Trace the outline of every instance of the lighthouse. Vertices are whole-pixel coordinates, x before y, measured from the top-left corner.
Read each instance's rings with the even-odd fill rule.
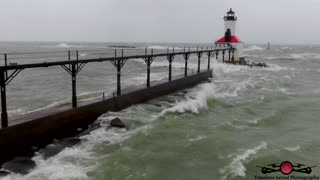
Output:
[[[237,64],[242,64],[243,61],[244,63],[244,58],[242,54],[243,44],[240,40],[236,35],[236,28],[237,16],[236,18],[235,13],[230,7],[230,9],[227,13],[225,17],[224,15],[225,27],[224,36],[215,42],[216,46],[218,47],[222,45],[226,45],[230,46],[234,48],[234,50],[233,54],[231,53],[227,53],[227,59],[223,62]]]

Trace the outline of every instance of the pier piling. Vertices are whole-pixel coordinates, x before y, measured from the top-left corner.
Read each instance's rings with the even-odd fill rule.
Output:
[[[225,63],[225,50],[223,50],[222,53],[223,57],[222,55],[222,62]]]
[[[71,61],[71,51],[69,49],[68,54],[68,60]],[[71,68],[70,65],[72,64],[68,64],[69,70]]]
[[[169,73],[168,78],[170,82],[172,79],[172,63],[174,59],[174,57],[175,57],[173,53],[172,54],[168,54],[167,57],[168,62],[169,60]]]
[[[76,64],[72,64],[71,67],[72,85],[72,107],[75,108],[77,107],[77,102],[76,87]]]
[[[116,58],[111,61],[112,65],[113,64],[117,71],[117,95],[120,96],[121,94],[121,70],[125,63],[126,63],[127,59],[124,57],[123,56],[123,49],[122,52],[122,57],[117,58],[115,57]]]
[[[8,62],[7,55],[5,52],[4,56],[5,66],[6,68],[8,66]],[[5,77],[7,80],[8,76],[8,72],[9,71],[5,70]]]
[[[232,49],[232,59],[233,63],[235,58],[234,57],[234,49]]]
[[[151,65],[155,58],[154,56],[153,58],[152,54],[151,56],[146,57],[144,60],[147,65],[147,84],[146,82],[148,88],[149,86],[150,88],[150,73]],[[153,55],[153,50],[151,50],[151,55],[152,53]]]
[[[208,60],[208,66],[207,68],[209,71],[210,67],[210,61],[212,53],[213,52],[209,51],[207,52]]]
[[[2,128],[8,127],[8,118],[7,111],[6,94],[6,86],[5,77],[5,73],[6,72],[2,71],[0,73],[0,78],[1,94],[1,104],[2,108],[0,109],[2,109],[1,116],[2,121],[1,122]]]
[[[185,63],[184,76],[187,77],[188,75],[187,70],[188,72],[188,60],[190,56],[190,53],[186,53],[184,55],[183,53],[184,60],[185,58]],[[190,48],[189,51],[190,52]]]
[[[121,65],[120,64],[121,60],[119,58],[117,65],[117,95],[121,95]]]
[[[200,73],[200,66],[202,54],[202,50],[196,53],[198,58],[198,66],[197,73]]]

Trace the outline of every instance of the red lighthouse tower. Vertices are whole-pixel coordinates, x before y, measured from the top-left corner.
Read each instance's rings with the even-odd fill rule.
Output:
[[[236,18],[235,13],[230,7],[230,10],[226,13],[228,14],[224,17],[225,25],[225,33],[223,37],[219,39],[214,43],[217,45],[221,44],[225,45],[225,44],[229,45],[235,49],[234,52],[232,59],[230,56],[230,58],[231,62],[237,64],[241,61],[245,59],[242,56],[243,43],[240,40],[236,35],[236,28],[237,16]]]

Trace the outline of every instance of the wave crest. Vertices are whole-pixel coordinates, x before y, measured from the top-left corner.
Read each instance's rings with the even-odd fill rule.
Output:
[[[55,47],[62,48],[85,48],[90,46],[80,45],[71,45],[66,43],[62,43],[58,45]],[[102,46],[101,48],[103,48]]]
[[[62,48],[67,48],[71,47],[71,46],[65,43],[62,43],[58,45],[56,46]]]
[[[263,50],[265,49],[261,47],[256,45],[251,45],[253,46],[249,46],[248,48],[243,49],[243,51],[254,51],[259,50]]]
[[[174,49],[172,48],[177,49],[182,49],[184,48],[174,47],[164,46],[156,45],[152,45],[154,46],[149,46],[146,48],[151,49],[158,49],[162,50],[167,49]]]
[[[297,53],[295,54],[290,54],[291,57],[298,59],[320,59],[320,54],[316,53]]]
[[[260,150],[268,148],[267,147],[267,143],[263,141],[257,146],[251,149],[249,149],[240,154],[236,155],[232,160],[231,163],[219,171],[223,174],[224,174],[223,179],[229,179],[229,177],[234,177],[238,176],[245,177],[246,175],[246,169],[244,165],[243,166],[243,162],[248,162],[248,158],[258,153]]]

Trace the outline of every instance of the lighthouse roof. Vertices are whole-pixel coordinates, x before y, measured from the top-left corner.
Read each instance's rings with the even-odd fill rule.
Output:
[[[227,14],[224,18],[225,21],[237,21],[237,17],[235,17],[235,13],[232,9],[231,7],[230,9],[227,13]]]
[[[235,36],[231,36],[230,39],[230,41],[226,41],[225,37],[223,37],[216,41],[216,43],[241,43],[241,41],[239,40],[240,39]]]
[[[231,7],[230,10],[226,13],[229,14],[235,14],[235,13],[232,9]]]

